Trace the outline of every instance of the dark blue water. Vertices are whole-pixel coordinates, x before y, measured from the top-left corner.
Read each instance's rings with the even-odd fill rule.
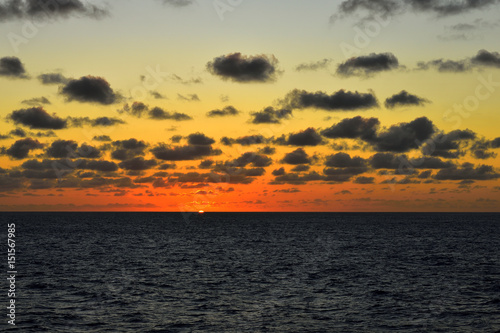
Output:
[[[185,219],[179,214],[81,213],[3,214],[1,236],[6,241],[6,222],[16,222],[17,258],[17,330],[24,332],[391,332],[500,332],[500,214],[206,214]],[[8,328],[5,315],[1,328]]]

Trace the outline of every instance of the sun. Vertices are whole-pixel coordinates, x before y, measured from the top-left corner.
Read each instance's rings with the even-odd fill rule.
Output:
[[[205,212],[203,210],[199,210],[198,214],[199,213],[200,214],[204,214]]]

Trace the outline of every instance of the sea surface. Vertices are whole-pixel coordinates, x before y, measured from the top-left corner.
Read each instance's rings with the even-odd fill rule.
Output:
[[[17,263],[16,290],[16,331],[23,332],[436,332],[500,332],[500,214],[398,214],[212,213],[187,215],[169,213],[1,213],[1,238],[6,250],[7,223],[15,222]],[[7,284],[4,277],[1,330],[11,331],[7,323]]]

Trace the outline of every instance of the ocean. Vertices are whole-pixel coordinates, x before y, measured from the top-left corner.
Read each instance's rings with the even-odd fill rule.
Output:
[[[500,332],[500,214],[421,214],[273,213],[210,213],[185,216],[179,213],[2,213],[2,241],[7,247],[7,223],[15,223],[16,256],[15,299],[15,328],[8,324],[7,281],[4,286],[2,329],[23,332],[396,332]]]

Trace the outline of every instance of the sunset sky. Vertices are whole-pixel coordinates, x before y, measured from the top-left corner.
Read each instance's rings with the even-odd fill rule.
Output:
[[[134,0],[124,1],[0,0],[0,210],[8,211],[374,211],[500,211],[500,130],[500,1],[332,0],[301,1],[297,0]]]

